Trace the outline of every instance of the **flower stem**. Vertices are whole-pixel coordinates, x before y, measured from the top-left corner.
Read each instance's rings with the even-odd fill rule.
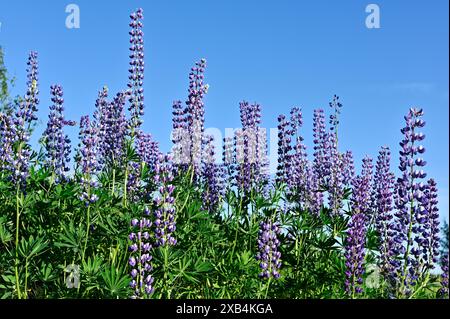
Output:
[[[128,164],[127,162],[125,170],[125,174],[123,190],[123,204],[126,208],[127,204],[127,192],[128,174]]]
[[[88,239],[90,226],[90,204],[87,208],[87,215],[86,228],[86,232],[85,241],[82,253],[82,263],[84,263],[85,253],[87,246]]]
[[[111,196],[114,196],[115,188],[115,168],[113,168],[112,173],[112,183]]]
[[[266,288],[265,297],[263,298],[267,299],[267,297],[270,285],[272,278],[273,277],[269,277],[268,282]]]
[[[19,258],[18,250],[19,242],[19,232],[20,214],[19,203],[20,187],[18,184],[16,187],[16,224],[15,245],[15,270],[16,284],[16,288],[18,296],[18,299],[21,299],[20,285],[19,282],[19,270],[18,272]]]

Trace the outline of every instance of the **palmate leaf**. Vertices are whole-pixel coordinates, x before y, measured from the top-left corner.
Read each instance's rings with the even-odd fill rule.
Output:
[[[0,218],[0,243],[4,245],[6,245],[11,241],[13,237],[12,233],[8,230],[6,220],[6,218]]]
[[[203,260],[199,258],[194,265],[195,272],[198,273],[206,273],[211,271],[213,267],[212,266],[210,262],[206,261]]]
[[[84,230],[80,224],[76,228],[72,221],[67,225],[63,225],[63,229],[59,236],[58,241],[53,244],[57,247],[67,248],[72,249],[76,253],[81,253],[82,245],[85,235]]]
[[[28,239],[22,238],[19,245],[19,252],[23,257],[27,259],[31,259],[43,253],[44,253],[48,246],[48,241],[46,241],[44,237],[37,237],[35,238],[31,235]]]
[[[0,284],[0,297],[1,299],[12,298],[15,290],[15,277],[12,271],[9,271],[4,274],[1,275]]]
[[[37,278],[42,281],[45,282],[50,282],[56,280],[58,277],[58,272],[56,272],[52,264],[50,263],[41,262],[40,266],[38,267]]]
[[[92,258],[88,257],[86,261],[83,262],[82,269],[82,285],[85,290],[85,293],[89,293],[92,291],[101,291],[101,289],[104,285],[102,284],[103,280],[101,271],[105,268],[105,264],[103,262],[102,258],[98,256],[93,256]]]
[[[107,296],[113,298],[123,298],[127,297],[129,290],[129,285],[130,279],[129,275],[125,271],[125,267],[116,267],[112,265],[107,265],[101,273],[101,276],[105,285],[104,289],[107,293]]]

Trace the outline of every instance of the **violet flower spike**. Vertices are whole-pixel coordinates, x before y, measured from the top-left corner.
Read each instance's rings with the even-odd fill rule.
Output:
[[[202,179],[204,184],[205,189],[202,193],[202,199],[203,203],[202,208],[210,212],[215,212],[219,207],[220,201],[224,196],[225,187],[224,186],[224,173],[223,166],[215,162],[214,140],[212,135],[207,135],[205,140],[204,155],[202,161]]]
[[[203,99],[208,90],[208,85],[204,83],[204,73],[206,66],[206,59],[202,59],[198,62],[196,62],[189,75],[189,91],[188,98],[186,102],[186,114],[187,138],[183,138],[183,144],[182,148],[188,148],[187,156],[189,160],[188,164],[192,166],[193,172],[193,181],[198,182],[201,172],[201,164],[202,146],[204,130],[204,104]]]
[[[392,248],[394,244],[391,224],[393,216],[392,211],[394,184],[395,175],[391,172],[390,167],[391,154],[388,147],[382,147],[379,153],[376,165],[372,194],[373,199],[372,200],[373,207],[375,228],[379,236],[381,245],[380,250],[380,267],[382,274],[389,277],[390,271],[390,261],[393,256]]]
[[[425,126],[425,122],[420,118],[424,115],[422,109],[415,108],[411,108],[405,118],[406,125],[401,131],[403,135],[403,139],[400,143],[401,148],[400,155],[400,163],[399,168],[402,175],[397,181],[395,188],[395,205],[397,210],[394,215],[393,226],[393,235],[394,241],[393,254],[397,257],[391,259],[392,275],[393,286],[398,297],[408,296],[411,292],[411,286],[415,285],[420,275],[418,271],[420,267],[420,261],[423,257],[423,251],[414,248],[414,244],[422,235],[420,230],[423,223],[426,219],[421,218],[421,212],[426,201],[426,196],[424,196],[424,191],[426,186],[420,181],[426,177],[426,173],[422,170],[426,162],[420,157],[425,151],[424,147],[418,143],[424,140],[425,135],[417,130]]]
[[[46,130],[44,132],[42,140],[46,150],[46,164],[52,171],[55,175],[55,182],[58,183],[67,179],[66,173],[69,171],[69,167],[71,147],[69,136],[63,133],[64,126],[72,126],[76,123],[66,120],[63,113],[64,109],[63,91],[60,85],[51,85],[51,92],[53,105],[50,108],[50,112]]]
[[[24,191],[26,184],[26,180],[29,174],[29,162],[31,155],[31,147],[29,144],[30,134],[33,126],[37,118],[36,113],[39,102],[38,93],[39,95],[38,82],[38,73],[37,52],[30,52],[27,64],[27,91],[24,97],[20,102],[17,110],[13,118],[15,127],[15,132],[17,136],[16,142],[22,144],[18,149],[18,153],[14,153],[14,159],[11,168],[11,179],[14,184],[19,186]]]
[[[143,10],[140,8],[135,12],[130,15],[131,21],[129,25],[132,29],[129,31],[130,39],[130,52],[129,75],[128,87],[130,92],[129,99],[130,104],[129,109],[131,116],[129,124],[131,132],[130,131],[132,139],[143,122],[142,117],[144,114],[144,90],[143,86],[144,72],[144,34],[142,30],[143,25],[142,21],[143,17]]]
[[[81,178],[82,193],[80,196],[80,200],[84,201],[85,205],[88,206],[97,201],[98,197],[92,191],[97,187],[97,183],[95,179],[95,176],[99,169],[98,157],[98,151],[97,147],[98,143],[98,139],[96,127],[91,122],[89,116],[82,116],[80,122],[80,132],[79,134],[81,142],[79,150],[78,164],[81,170],[82,177]]]
[[[278,163],[276,177],[276,182],[282,184],[288,182],[288,173],[290,172],[291,162],[291,149],[292,151],[291,142],[292,132],[289,128],[289,122],[284,115],[279,115],[278,118]]]
[[[279,270],[282,264],[281,259],[281,253],[278,249],[280,242],[278,238],[281,230],[277,222],[274,222],[270,220],[265,220],[260,223],[260,226],[258,238],[258,252],[256,258],[260,263],[259,265],[262,272],[258,275],[262,278],[272,278],[276,279],[280,278]]]
[[[129,250],[131,254],[128,262],[131,268],[130,274],[131,278],[130,286],[133,290],[132,299],[141,299],[152,294],[154,290],[153,284],[154,280],[151,274],[153,268],[151,263],[152,259],[151,251],[152,247],[150,237],[150,232],[152,224],[151,220],[148,218],[149,210],[146,206],[144,210],[144,216],[139,220],[134,218],[131,222],[132,231],[129,236],[130,243]]]
[[[171,154],[165,154],[167,155],[159,154],[158,161],[155,166],[155,182],[158,188],[158,191],[154,200],[155,206],[157,207],[154,213],[155,237],[156,241],[155,245],[158,247],[162,247],[168,245],[172,246],[176,245],[177,241],[173,234],[176,230],[174,197],[173,198],[174,186],[172,183],[173,179],[172,156]]]

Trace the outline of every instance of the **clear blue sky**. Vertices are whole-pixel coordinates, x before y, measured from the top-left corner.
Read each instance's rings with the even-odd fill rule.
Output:
[[[125,87],[127,81],[128,57],[128,32],[129,12],[143,6],[146,60],[145,83],[146,109],[144,129],[153,134],[165,150],[170,148],[171,100],[186,98],[189,67],[203,56],[208,62],[206,77],[210,87],[206,100],[206,127],[239,127],[238,103],[243,99],[259,102],[263,107],[263,125],[268,128],[275,127],[277,114],[288,112],[293,105],[302,106],[305,115],[304,135],[311,150],[312,111],[320,106],[328,111],[328,101],[337,93],[344,104],[340,132],[341,149],[352,149],[359,167],[360,159],[367,154],[376,156],[381,145],[389,145],[393,151],[394,166],[398,165],[398,152],[404,115],[411,106],[424,107],[426,121],[427,173],[438,181],[442,217],[448,220],[449,195],[449,90],[448,0],[420,1],[376,1],[381,11],[381,29],[367,29],[365,25],[367,0],[325,1],[202,0],[156,1],[44,1],[0,0],[0,44],[5,50],[7,68],[18,79],[13,94],[23,94],[25,85],[25,65],[28,52],[33,49],[39,52],[41,101],[39,113],[40,123],[36,133],[36,139],[43,131],[48,112],[50,84],[59,82],[64,88],[67,118],[78,120],[82,114],[93,113],[97,92],[105,83],[113,93]],[[67,29],[65,8],[70,2],[80,6],[81,29]],[[76,141],[77,127],[68,132]]]

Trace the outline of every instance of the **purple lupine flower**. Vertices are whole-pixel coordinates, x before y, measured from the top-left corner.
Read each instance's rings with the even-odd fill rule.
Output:
[[[108,119],[110,116],[109,112],[110,112],[108,105],[109,104],[107,99],[108,95],[108,90],[106,86],[105,85],[101,91],[98,94],[95,104],[96,109],[94,115],[95,124],[97,128],[99,144],[99,150],[101,154],[99,157],[99,163],[102,167],[105,162],[107,157],[106,153],[107,153],[106,149],[110,146],[106,144],[106,139],[108,136]]]
[[[345,286],[345,290],[349,297],[354,298],[356,294],[362,293],[362,288],[364,269],[364,265],[363,267],[365,252],[364,254],[365,235],[366,231],[365,226],[365,220],[366,218],[363,212],[356,212],[352,217],[348,227],[349,227],[346,241],[345,252],[345,263],[346,269],[345,273],[346,277]],[[356,177],[356,183],[359,183],[360,178]]]
[[[297,107],[293,107],[290,111],[290,123],[293,134],[294,135],[297,137],[299,133],[299,129],[303,126],[303,116],[301,108]]]
[[[297,194],[300,206],[309,207],[310,209],[309,200],[309,194],[310,190],[308,187],[308,162],[305,144],[303,142],[304,140],[299,131],[303,123],[303,119],[301,109],[297,107],[291,109],[290,116],[291,114],[290,123],[293,137],[295,137],[295,141],[294,152],[291,157],[291,162],[289,176],[290,186],[288,192],[293,192]]]
[[[342,158],[342,154],[339,153],[337,147],[337,138],[336,134],[328,133],[326,140],[325,164],[326,170],[328,176],[325,179],[325,184],[328,188],[328,196],[329,206],[333,215],[338,215],[342,207],[342,202],[344,194],[344,186],[343,182],[344,178],[344,162]]]
[[[173,144],[172,151],[174,155],[174,163],[181,169],[186,170],[190,159],[189,150],[190,141],[188,129],[187,127],[186,108],[183,108],[182,103],[179,99],[173,102],[172,109],[172,132],[171,136]]]
[[[158,161],[155,166],[155,176],[154,178],[155,182],[158,186],[158,193],[154,201],[157,208],[154,213],[155,219],[154,223],[155,229],[156,246],[160,247],[168,245],[176,245],[177,239],[172,235],[176,229],[175,216],[175,209],[173,193],[174,189],[173,181],[172,154],[167,154],[165,155],[159,154]]]
[[[280,242],[277,236],[280,234],[281,230],[277,222],[276,223],[269,219],[261,222],[259,231],[258,240],[258,252],[256,258],[260,263],[261,273],[258,275],[262,278],[268,278],[272,277],[276,279],[280,277],[279,269],[281,266],[281,253],[278,249]]]
[[[352,184],[352,181],[355,176],[355,171],[353,155],[352,151],[348,150],[343,154],[341,155],[342,157],[342,164],[343,168],[342,175],[342,181],[343,185],[348,186]]]
[[[236,183],[241,191],[245,192],[250,191],[252,182],[250,174],[251,174],[251,164],[252,158],[250,158],[249,149],[250,148],[249,141],[249,137],[247,133],[244,129],[244,124],[247,120],[246,121],[247,112],[243,111],[242,102],[241,105],[241,121],[243,124],[243,128],[235,132],[237,151],[236,157],[237,163],[237,168]]]
[[[334,113],[335,114],[330,115],[330,122],[329,120],[330,126],[330,131],[334,132],[337,138],[337,131],[339,123],[339,116],[341,112],[342,105],[339,101],[339,96],[335,95],[334,95],[332,100],[329,104],[329,106],[333,109]]]
[[[419,256],[418,259],[419,264],[425,271],[434,269],[435,265],[438,261],[440,242],[439,233],[440,235],[440,228],[438,202],[437,197],[438,197],[436,183],[432,178],[428,180],[423,192],[423,199],[420,207],[416,212],[415,218],[417,222],[413,227],[413,231],[416,235],[414,239],[417,246],[413,247],[412,251],[415,256]]]
[[[288,129],[289,122],[284,115],[279,115],[278,118],[278,161],[276,177],[276,183],[284,183],[288,182],[289,178],[288,174],[289,174],[291,163],[291,135],[292,131]]]
[[[19,108],[16,113],[16,118],[19,122],[16,124],[19,126],[23,126],[24,130],[26,125],[28,126],[27,131],[31,128],[32,123],[37,120],[37,107],[39,103],[39,99],[38,97],[39,93],[38,84],[38,71],[37,52],[32,51],[29,55],[27,63],[27,91],[23,99],[19,104]]]
[[[202,193],[202,201],[203,203],[202,208],[207,211],[212,212],[216,211],[219,206],[221,198],[224,196],[224,175],[223,166],[215,162],[215,153],[214,146],[213,142],[214,142],[213,136],[207,135],[205,139],[204,155],[202,161],[202,178],[205,185],[205,189]]]
[[[261,106],[258,104],[251,104],[244,101],[240,103],[240,115],[242,128],[236,136],[239,140],[237,142],[240,147],[240,154],[236,154],[237,165],[238,173],[236,177],[239,189],[245,193],[249,192],[256,187],[267,182],[267,169],[268,161],[266,151],[266,142],[265,131],[260,127],[261,121]]]
[[[142,123],[142,117],[144,113],[144,91],[143,87],[144,71],[144,34],[142,30],[143,24],[141,20],[143,19],[143,10],[140,8],[135,12],[130,15],[131,21],[129,25],[132,29],[129,31],[130,37],[130,57],[129,78],[128,87],[130,91],[129,100],[130,104],[129,109],[131,117],[129,124],[132,138]]]
[[[314,160],[314,166],[315,174],[319,179],[319,184],[323,184],[323,179],[327,177],[325,165],[325,150],[326,141],[325,120],[324,111],[321,109],[314,110],[313,127],[313,132],[314,154],[313,152]]]
[[[14,119],[10,116],[0,112],[0,168],[0,172],[2,175],[6,173],[8,178],[11,179],[12,177],[10,173],[14,171],[14,158],[15,154],[14,150],[14,146],[17,141],[17,135],[16,128],[14,124]]]
[[[370,179],[368,179],[366,175],[358,175],[353,181],[352,204],[352,211],[360,212],[366,214],[370,211],[371,191],[371,186]]]
[[[128,175],[126,187],[127,187],[127,193],[130,199],[135,202],[140,198],[142,194],[141,191],[141,172],[142,170],[141,163],[134,161],[130,161],[128,164]]]
[[[308,191],[306,191],[308,204],[307,205],[310,210],[315,216],[319,216],[323,203],[323,194],[320,190],[319,177],[318,177],[313,163],[308,163],[306,168],[307,178],[307,182],[306,186]]]
[[[66,125],[72,126],[76,123],[66,120],[63,113],[64,109],[63,103],[64,103],[62,86],[58,85],[51,85],[51,100],[53,103],[50,107],[50,113],[48,118],[47,127],[43,135],[43,141],[45,146],[47,166],[55,173],[56,177],[55,182],[58,183],[66,179],[66,174],[69,170],[68,165],[70,161],[71,144],[68,135],[64,134],[63,129]]]
[[[365,246],[367,213],[370,207],[370,194],[371,189],[370,181],[367,177],[367,175],[361,175],[354,178],[353,182],[352,203],[352,217],[349,226],[345,249],[346,280],[345,285],[346,291],[350,298],[354,298],[356,294],[362,293],[362,286],[364,270]]]
[[[131,267],[131,280],[130,285],[133,291],[132,299],[137,299],[144,298],[145,295],[150,295],[154,290],[153,284],[154,280],[151,274],[153,268],[151,264],[152,257],[151,252],[152,247],[150,239],[150,232],[152,224],[151,220],[147,217],[150,213],[147,207],[144,210],[144,217],[139,220],[134,218],[131,222],[132,231],[129,236],[130,243],[129,250],[131,253],[129,260],[129,264]]]
[[[369,156],[366,155],[362,160],[362,166],[361,175],[365,180],[365,181],[370,189],[369,192],[368,206],[365,211],[369,217],[366,220],[367,223],[370,223],[374,214],[373,212],[373,208],[374,206],[372,194],[373,184],[373,159]]]
[[[137,133],[137,138],[136,142],[137,146],[137,153],[141,162],[135,161],[130,161],[128,164],[127,193],[132,200],[136,201],[145,194],[141,190],[141,186],[142,182],[141,177],[142,172],[143,164],[147,165],[153,171],[161,153],[157,142],[153,140],[150,134],[145,134],[139,130]]]
[[[152,171],[156,163],[160,154],[159,146],[158,142],[154,140],[151,134],[147,134],[139,131],[137,142],[137,153],[141,161],[145,163]]]
[[[123,161],[123,157],[125,145],[125,138],[128,132],[128,124],[125,115],[124,108],[127,96],[128,96],[127,92],[118,92],[111,102],[107,100],[108,94],[108,90],[105,86],[99,93],[96,102],[96,110],[94,114],[95,122],[98,131],[99,147],[99,163],[101,166],[108,165],[114,166],[121,163]]]
[[[36,113],[39,102],[38,93],[39,95],[38,82],[38,72],[37,53],[32,51],[29,55],[27,65],[27,91],[24,97],[20,102],[14,117],[14,123],[17,136],[17,142],[21,145],[17,148],[11,168],[11,178],[14,184],[19,185],[22,189],[25,187],[27,178],[29,173],[29,161],[31,154],[31,148],[29,144],[30,134],[32,127],[37,118]]]
[[[423,133],[417,131],[417,129],[422,128],[426,123],[420,118],[424,115],[422,109],[412,108],[405,117],[406,125],[401,131],[404,135],[403,139],[400,143],[401,148],[400,153],[400,162],[399,169],[403,175],[398,179],[396,184],[395,205],[397,209],[393,223],[393,236],[395,244],[393,248],[393,252],[396,257],[391,259],[391,265],[393,269],[392,275],[393,283],[396,288],[399,296],[408,295],[411,291],[410,286],[415,284],[418,278],[418,262],[420,251],[413,249],[414,243],[416,235],[413,230],[417,230],[416,224],[420,224],[422,220],[416,220],[425,197],[423,194],[426,186],[420,181],[427,176],[422,168],[426,162],[419,156],[425,152],[425,148],[419,144],[425,137]]]
[[[307,170],[308,162],[307,158],[306,147],[303,143],[302,137],[298,136],[296,144],[294,147],[294,152],[291,158],[291,163],[289,175],[290,177],[290,190],[294,189],[298,193],[300,202],[304,203],[306,194],[305,193],[307,189],[306,185],[308,176],[307,175]]]
[[[390,260],[393,254],[392,250],[393,242],[391,224],[393,216],[392,215],[392,207],[394,183],[395,176],[390,169],[390,165],[391,153],[389,147],[382,147],[377,158],[376,169],[374,177],[372,200],[375,221],[375,229],[377,230],[380,240],[380,267],[383,274],[388,276],[390,272]]]
[[[107,158],[110,158],[113,163],[117,161],[117,162],[121,163],[123,155],[125,151],[125,138],[128,133],[128,127],[127,122],[124,111],[125,101],[127,96],[127,92],[120,92],[116,94],[113,100],[109,105],[110,109],[108,122],[107,129],[107,135],[105,139],[105,150]]]
[[[97,201],[98,197],[93,193],[93,189],[98,185],[95,179],[94,180],[95,175],[99,169],[98,156],[98,140],[96,127],[92,124],[88,115],[81,117],[80,124],[80,130],[79,135],[81,142],[79,149],[78,165],[79,165],[82,174],[81,181],[82,191],[80,198],[85,204],[87,206]]]
[[[369,185],[370,184],[372,183],[373,173],[373,161],[371,157],[367,156],[365,156],[362,161],[362,168],[361,175],[368,180]]]
[[[193,166],[193,180],[198,182],[201,172],[201,161],[202,145],[204,130],[204,104],[203,99],[208,90],[208,85],[204,83],[204,73],[206,66],[206,59],[202,59],[198,62],[196,62],[194,67],[192,67],[189,76],[189,91],[188,98],[186,102],[186,110],[187,138],[183,139],[183,144],[187,144],[189,152],[188,151],[189,164]]]
[[[362,160],[362,167],[361,174],[357,181],[355,179],[352,185],[353,187],[353,198],[354,202],[361,206],[354,206],[357,210],[364,212],[367,217],[370,212],[372,208],[371,204],[372,196],[371,198],[372,193],[373,165],[373,161],[371,157],[365,156]]]
[[[222,162],[224,166],[224,173],[226,177],[227,183],[227,187],[233,186],[235,182],[236,166],[236,152],[235,145],[233,137],[224,137],[223,141]]]
[[[441,287],[439,290],[438,295],[442,298],[448,299],[449,297],[449,284],[448,280],[449,272],[449,260],[448,251],[441,259],[441,266],[442,270],[441,279]]]

